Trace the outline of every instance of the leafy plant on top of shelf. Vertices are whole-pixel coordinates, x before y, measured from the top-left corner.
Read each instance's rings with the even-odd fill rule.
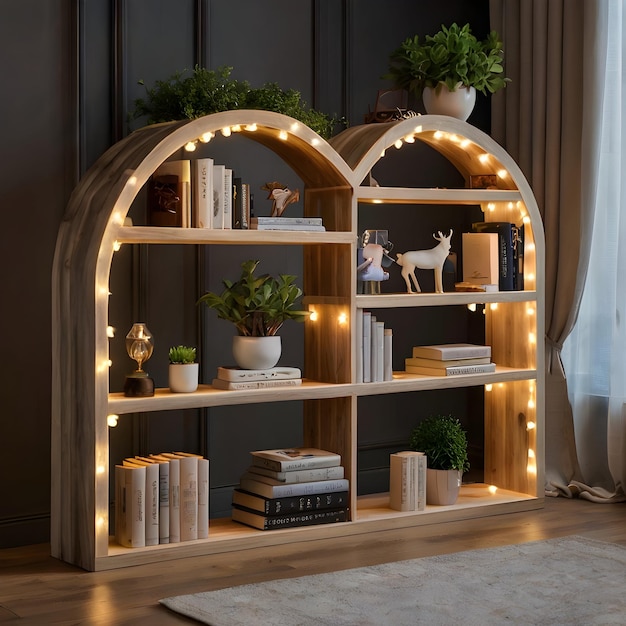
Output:
[[[180,345],[175,347],[171,347],[168,352],[169,362],[172,364],[188,364],[195,363],[196,355],[196,348]]]
[[[418,35],[408,38],[390,56],[389,73],[383,77],[392,80],[397,86],[419,95],[425,86],[437,89],[442,82],[451,91],[455,91],[458,86],[472,87],[484,94],[488,92],[493,93],[505,87],[510,80],[504,76],[503,57],[503,45],[497,32],[493,31],[483,40],[479,40],[473,35],[469,23],[461,27],[454,23],[448,28],[442,25],[441,30],[434,35],[426,35],[422,42]]]
[[[274,336],[286,320],[290,319],[301,322],[307,319],[310,312],[296,309],[296,302],[302,295],[302,291],[295,283],[296,276],[284,274],[274,277],[267,274],[255,276],[254,272],[259,264],[259,260],[249,260],[242,263],[242,271],[240,279],[234,282],[226,279],[222,281],[225,287],[224,291],[220,294],[209,292],[205,294],[198,300],[217,312],[218,318],[229,321],[235,325],[240,336]]]
[[[187,70],[178,72],[165,80],[157,80],[151,88],[146,87],[146,96],[135,100],[133,109],[130,113],[131,120],[146,116],[148,124],[187,119],[193,119],[217,112],[239,109],[257,109],[278,112],[297,119],[325,138],[331,137],[339,120],[309,107],[301,98],[300,92],[294,89],[284,90],[276,83],[268,83],[259,88],[252,88],[247,81],[239,81],[230,77],[233,68],[225,66],[212,71],[196,65],[190,75]]]
[[[442,470],[458,470],[462,472],[469,470],[469,464],[467,450],[467,438],[459,420],[451,415],[431,415],[425,419],[412,431],[409,441],[410,450],[420,451],[426,454],[428,468]]]

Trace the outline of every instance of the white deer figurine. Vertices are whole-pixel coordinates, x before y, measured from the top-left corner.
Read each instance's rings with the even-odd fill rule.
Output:
[[[412,280],[417,292],[422,292],[415,274],[415,269],[433,269],[435,280],[435,293],[443,293],[443,281],[442,276],[444,264],[449,254],[450,248],[450,241],[453,231],[451,229],[448,235],[444,236],[440,230],[437,235],[433,234],[433,238],[440,243],[432,249],[424,250],[410,251],[403,254],[397,253],[397,262],[402,268],[401,274],[405,281],[408,293],[415,293],[412,288],[411,281]]]

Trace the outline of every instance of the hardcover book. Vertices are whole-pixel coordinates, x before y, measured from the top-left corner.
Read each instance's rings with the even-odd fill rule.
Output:
[[[268,498],[278,498],[330,493],[332,492],[347,491],[349,488],[349,481],[345,479],[315,481],[311,482],[290,484],[272,485],[256,480],[247,478],[242,478],[239,485],[240,489]]]
[[[348,507],[349,495],[347,491],[342,491],[319,494],[278,498],[267,498],[235,488],[233,492],[233,505],[255,511],[263,515],[276,515],[299,512]]]
[[[145,547],[145,500],[146,468],[142,466],[131,466],[115,465],[115,474],[116,505],[115,514],[115,539],[121,545],[127,547]]]
[[[192,203],[193,225],[199,228],[213,228],[213,159],[209,158],[200,158],[193,161],[192,184],[193,184],[192,197]]]
[[[448,376],[474,374],[491,373],[495,372],[496,368],[495,363],[487,363],[489,364],[478,365],[454,366],[442,368],[434,368],[406,365],[406,372],[412,374],[442,376]]]
[[[159,502],[159,465],[155,463],[149,462],[136,458],[128,458],[123,460],[123,465],[128,467],[141,466],[145,467],[146,473],[146,479],[144,500],[145,516],[145,546],[159,545],[159,515],[160,511]]]
[[[462,359],[447,359],[443,360],[439,359],[415,357],[409,357],[405,359],[405,366],[420,367],[426,367],[442,369],[453,366],[461,366],[490,364],[491,360],[490,357],[482,357]]]
[[[491,346],[477,344],[463,343],[451,343],[447,344],[439,344],[419,346],[413,347],[412,354],[413,357],[421,357],[441,360],[474,358],[481,357],[491,357]]]
[[[273,470],[263,467],[251,465],[242,477],[250,478],[273,485],[309,482],[321,480],[340,479],[344,478],[344,468],[340,466],[287,471],[283,472]]]
[[[315,448],[294,447],[296,448],[289,448],[253,451],[251,452],[253,465],[264,467],[278,471],[286,471],[338,466],[342,463],[340,455],[327,451]]]
[[[255,217],[251,219],[251,224],[256,225],[322,225],[323,223],[321,217],[269,217],[260,216],[262,217]]]
[[[248,183],[243,183],[241,177],[235,177],[233,180],[233,220],[232,224],[234,229],[250,229],[250,187]]]
[[[175,161],[166,161],[156,169],[149,181],[148,188],[148,223],[153,226],[168,227],[190,227],[190,193],[191,169],[189,160],[177,160]]]
[[[301,231],[306,231],[323,232],[326,230],[324,225],[308,224],[259,224],[251,223],[251,229],[262,230],[278,230]]]
[[[390,508],[401,511],[421,511],[425,509],[426,495],[426,480],[427,458],[423,452],[411,451],[403,451],[390,455]]]
[[[515,256],[515,247],[516,233],[517,229],[514,223],[507,222],[477,222],[472,224],[472,229],[478,233],[488,232],[491,233],[497,233],[498,237],[499,289],[503,291],[515,290],[517,281],[516,277]]]
[[[228,381],[217,378],[212,380],[212,386],[217,389],[228,390],[236,390],[255,389],[275,387],[290,387],[302,385],[302,378],[280,379],[259,380],[255,381],[251,380],[236,382]]]
[[[348,510],[347,508],[289,513],[284,515],[266,516],[262,515],[255,511],[243,509],[235,506],[232,511],[232,520],[251,526],[260,530],[269,530],[305,526],[338,522],[345,522],[348,518]]]
[[[224,224],[225,190],[226,169],[224,165],[218,164],[214,164],[213,169],[213,206],[212,227],[216,229],[224,229]]]
[[[159,469],[159,544],[169,544],[169,533],[169,460],[138,456],[137,459],[144,462],[156,464]]]
[[[229,168],[224,168],[224,193],[223,200],[224,202],[222,228],[225,229],[232,229],[233,213],[233,171]]]
[[[487,284],[499,285],[499,266],[498,233],[462,233],[462,242],[463,282],[482,285]]]
[[[302,374],[300,368],[294,367],[279,366],[267,369],[259,370],[252,370],[244,369],[234,366],[221,366],[217,368],[217,378],[227,381],[236,382],[242,382],[268,380],[279,380],[286,379],[301,378]]]

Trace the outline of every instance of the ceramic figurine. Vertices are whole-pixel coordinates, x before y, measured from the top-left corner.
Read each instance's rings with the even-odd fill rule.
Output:
[[[450,250],[450,241],[453,231],[451,229],[448,235],[444,236],[440,230],[437,235],[433,234],[433,238],[440,243],[432,249],[424,250],[410,251],[403,254],[398,253],[396,262],[402,267],[401,274],[405,281],[408,293],[415,293],[412,288],[411,282],[412,280],[417,293],[422,292],[415,274],[415,269],[433,269],[435,278],[435,293],[443,293],[443,267]]]
[[[380,244],[367,243],[363,248],[358,248],[358,258],[357,275],[359,280],[366,281],[383,281],[389,279],[389,273],[383,269],[382,264],[384,249]]]
[[[297,202],[299,199],[299,190],[292,191],[286,186],[276,181],[268,183],[261,187],[261,189],[269,191],[268,199],[273,199],[271,217],[280,217],[289,204]]]

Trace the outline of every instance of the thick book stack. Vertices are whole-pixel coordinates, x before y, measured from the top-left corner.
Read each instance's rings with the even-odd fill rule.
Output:
[[[220,366],[217,370],[217,377],[213,379],[212,386],[217,389],[230,390],[237,390],[256,389],[272,387],[287,387],[298,386],[302,384],[301,369],[294,367],[276,367],[260,370],[256,370],[244,369],[232,366]]]
[[[141,547],[207,538],[209,531],[209,461],[196,454],[177,452],[127,458],[115,468],[115,539],[120,545],[128,547]]]
[[[491,347],[477,344],[461,343],[447,344],[420,346],[413,347],[412,357],[405,359],[405,369],[407,373],[423,375],[446,376],[487,373],[495,372],[495,363],[491,362]]]
[[[402,451],[390,455],[390,508],[401,511],[424,511],[426,502],[426,481],[427,457],[423,452],[411,451]]]
[[[257,451],[251,452],[252,462],[247,471],[241,476],[239,488],[234,490],[232,516],[233,520],[261,530],[265,530],[340,522],[348,520],[349,502],[349,481],[345,478],[340,455],[316,448],[295,448]]]
[[[356,354],[356,366],[357,382],[378,382],[389,381],[393,379],[392,357],[393,353],[393,333],[391,328],[385,328],[385,324],[369,311],[358,309],[356,319],[356,334],[360,339]]]
[[[326,230],[323,224],[321,217],[252,217],[250,228],[258,230],[281,230],[304,231],[313,231],[322,232]]]
[[[523,269],[524,245],[523,226],[518,227],[513,223],[505,222],[477,222],[472,225],[474,233],[496,233],[498,238],[498,285],[500,291],[524,290]]]

